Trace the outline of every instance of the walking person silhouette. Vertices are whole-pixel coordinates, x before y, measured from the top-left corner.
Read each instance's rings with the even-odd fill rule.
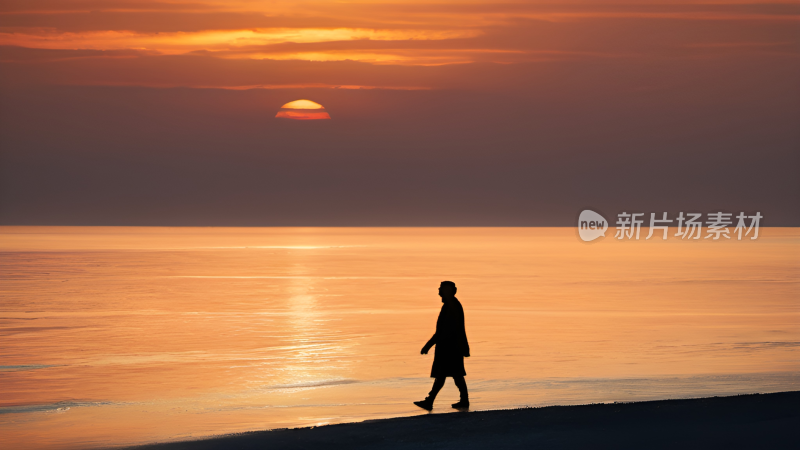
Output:
[[[466,374],[464,366],[464,358],[470,356],[469,347],[465,330],[465,324],[463,307],[455,296],[457,289],[453,281],[442,281],[439,288],[439,294],[442,299],[443,304],[437,320],[436,332],[421,350],[421,354],[427,354],[431,347],[436,346],[433,364],[430,377],[435,378],[432,389],[425,400],[414,402],[414,404],[429,411],[433,409],[433,404],[436,396],[444,384],[447,377],[452,377],[460,393],[460,401],[452,405],[453,409],[469,408],[469,402],[467,386],[464,378]]]

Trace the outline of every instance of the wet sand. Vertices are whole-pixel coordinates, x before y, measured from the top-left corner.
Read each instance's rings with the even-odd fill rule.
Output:
[[[603,448],[626,449],[660,448],[793,449],[800,448],[800,391],[791,392],[696,399],[549,407],[427,415],[307,428],[272,430],[217,437],[209,439],[149,445],[134,448],[155,450],[248,449],[407,449],[495,449],[570,449]],[[450,407],[444,401],[437,408]]]

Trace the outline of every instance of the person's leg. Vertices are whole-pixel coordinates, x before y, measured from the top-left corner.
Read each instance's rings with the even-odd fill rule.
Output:
[[[443,386],[445,381],[445,377],[436,377],[431,390],[428,396],[424,400],[420,401],[414,402],[414,404],[428,411],[432,410],[435,398]]]
[[[428,398],[432,404],[433,400],[434,401],[437,395],[444,385],[446,378],[444,377],[436,377],[433,384],[432,389],[429,393]]]
[[[454,381],[459,390],[460,396],[460,401],[452,406],[454,407],[464,407],[469,406],[469,399],[467,385],[465,380],[463,376],[454,376]]]

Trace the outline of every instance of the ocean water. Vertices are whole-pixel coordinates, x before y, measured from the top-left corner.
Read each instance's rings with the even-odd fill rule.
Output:
[[[762,228],[758,241],[618,240],[610,238],[583,244],[571,228],[194,228],[0,227],[0,438],[3,448],[83,448],[120,446],[244,431],[314,425],[424,414],[410,402],[426,397],[432,356],[418,353],[432,333],[441,303],[436,291],[441,280],[457,282],[473,356],[465,361],[473,410],[677,398],[797,390],[800,379],[800,229]],[[439,396],[434,413],[450,412],[449,404],[459,397],[450,379]]]

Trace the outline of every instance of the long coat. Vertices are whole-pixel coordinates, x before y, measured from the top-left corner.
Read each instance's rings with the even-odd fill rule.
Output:
[[[464,357],[470,357],[469,346],[465,330],[465,324],[463,307],[455,297],[448,300],[443,300],[443,305],[437,320],[436,332],[426,345],[427,349],[435,345],[435,354],[431,374],[432,378],[444,377],[465,376]]]

